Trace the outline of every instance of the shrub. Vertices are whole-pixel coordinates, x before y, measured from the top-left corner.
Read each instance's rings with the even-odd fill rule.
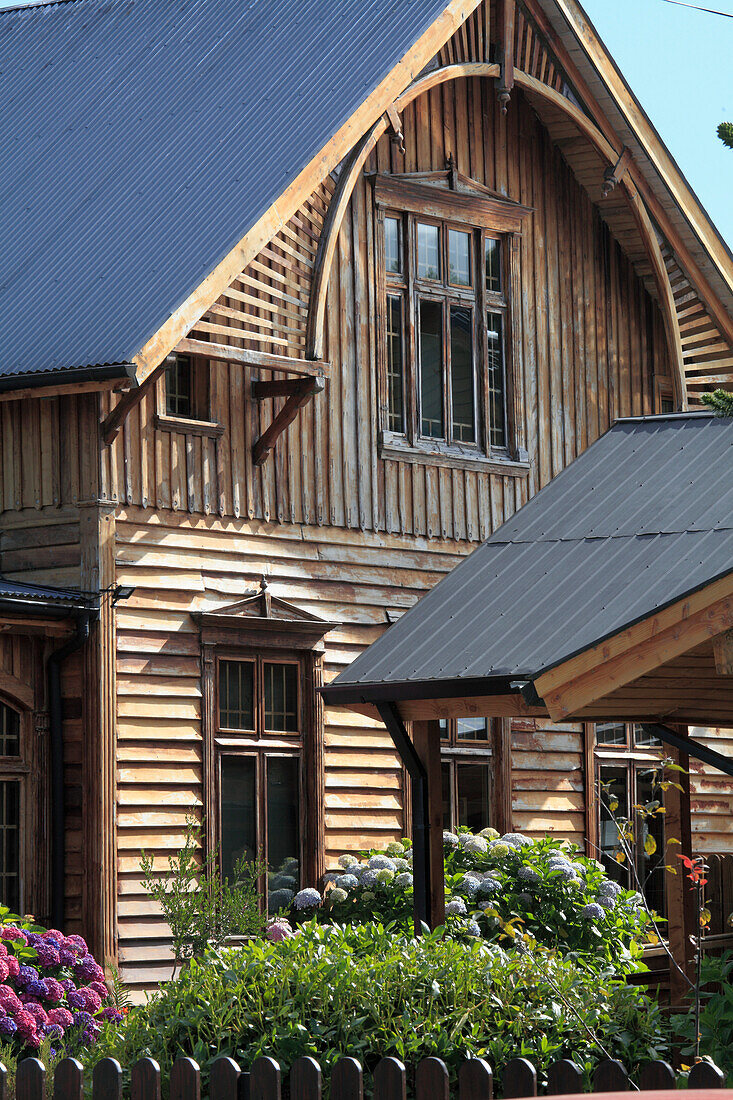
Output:
[[[700,1053],[704,1058],[711,1060],[731,1078],[733,1074],[733,986],[730,981],[733,970],[733,951],[727,950],[719,957],[703,955],[701,970]],[[695,1048],[695,1009],[693,995],[691,1007],[686,1014],[673,1016],[672,1024],[676,1034],[683,1040],[682,1055],[689,1061],[693,1059]]]
[[[104,1021],[118,1021],[123,1017],[105,983],[103,970],[89,953],[86,943],[81,937],[45,929],[26,918],[22,919],[0,906],[0,1041],[8,1061],[39,1051],[42,1047],[51,1063],[61,1055],[78,1055],[96,1042]]]
[[[464,829],[457,834],[444,833],[447,929],[456,935],[479,935],[490,941],[503,942],[521,929],[546,947],[577,956],[596,969],[611,965],[620,973],[637,968],[647,927],[652,923],[637,894],[623,890],[606,876],[601,864],[579,854],[577,847],[550,837],[533,841],[516,833],[499,837],[494,829],[475,835]],[[313,904],[293,909],[293,919],[315,916],[322,921],[395,921],[406,930],[412,926],[411,841],[392,843],[385,852],[362,853],[362,860],[352,856],[341,857],[343,872],[329,883],[322,901],[309,890]]]
[[[98,1054],[109,1053],[127,1066],[143,1055],[153,1056],[167,1072],[178,1053],[195,1057],[206,1077],[213,1058],[226,1053],[246,1068],[261,1054],[276,1057],[285,1073],[296,1058],[308,1054],[321,1061],[327,1086],[330,1066],[345,1053],[358,1058],[369,1072],[383,1055],[395,1055],[411,1066],[429,1054],[446,1059],[454,1083],[459,1065],[467,1055],[486,1057],[498,1071],[514,1055],[529,1056],[541,1072],[556,1058],[571,1056],[590,1069],[604,1056],[588,1033],[597,1033],[611,1054],[622,1057],[628,1066],[667,1053],[658,1008],[643,993],[605,974],[600,976],[543,947],[507,951],[479,940],[464,943],[435,932],[416,940],[390,925],[322,926],[310,921],[295,935],[277,943],[255,940],[193,961],[179,977],[156,993],[147,1005],[131,1010],[124,1026]]]

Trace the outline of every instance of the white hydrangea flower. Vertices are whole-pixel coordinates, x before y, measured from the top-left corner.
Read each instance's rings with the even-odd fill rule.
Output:
[[[360,884],[362,887],[369,888],[374,886],[379,881],[378,876],[378,871],[375,869],[367,869],[360,877]]]
[[[588,872],[586,867],[582,864],[577,862],[571,862],[571,866],[575,873],[580,877],[585,878]]]
[[[338,862],[339,866],[345,869],[349,869],[359,864],[359,860],[351,854],[344,854],[339,857]]]
[[[495,858],[501,858],[507,855],[510,850],[509,846],[500,840],[494,840],[488,844],[488,853]]]
[[[529,838],[522,834],[516,833],[506,833],[501,837],[501,841],[511,847],[517,849],[532,844],[532,842]]]
[[[387,868],[382,868],[377,870],[376,875],[378,882],[386,884],[390,883],[394,878],[394,871]]]
[[[468,876],[464,876],[460,883],[460,887],[469,897],[473,897],[477,895],[479,890],[479,881],[472,877]]]
[[[589,903],[582,908],[579,915],[585,919],[594,920],[602,919],[604,914],[600,905],[596,903]]]
[[[405,855],[404,857],[410,866],[413,864],[413,852],[411,848]]]
[[[478,836],[468,833],[464,833],[460,835],[459,842],[464,851],[470,854],[485,854],[488,849],[488,844],[487,839],[479,835]]]
[[[402,844],[397,841],[391,841],[386,848],[386,855],[392,857],[401,856],[404,850]]]
[[[445,907],[445,912],[446,916],[464,916],[467,912],[467,908],[464,900],[457,896],[447,903]]]
[[[395,865],[395,870],[398,872],[405,872],[409,870],[410,864],[408,860],[404,858],[395,858],[393,861]]]
[[[344,874],[336,878],[335,883],[336,887],[343,890],[348,890],[356,888],[359,884],[358,878],[352,874]]]
[[[297,893],[293,900],[294,907],[299,910],[318,907],[322,904],[322,899],[319,891],[313,888],[305,888]]]
[[[394,872],[395,868],[393,860],[384,855],[373,855],[368,861],[367,866],[374,870],[380,870],[385,869]]]
[[[337,904],[346,900],[348,896],[347,891],[338,887],[334,887],[328,895],[331,902]]]
[[[622,892],[621,886],[613,880],[607,878],[600,883],[598,889],[599,894],[616,897]]]
[[[396,876],[394,881],[396,886],[403,887],[408,887],[413,885],[413,875],[408,872],[402,872]]]
[[[459,845],[459,840],[457,835],[448,831],[443,831],[443,845],[451,848],[455,848]]]
[[[482,836],[490,840],[498,839],[500,835],[498,831],[492,827],[488,827],[480,831],[478,835]]]
[[[542,876],[533,868],[529,866],[524,866],[519,869],[517,876],[520,881],[533,885],[540,882]]]

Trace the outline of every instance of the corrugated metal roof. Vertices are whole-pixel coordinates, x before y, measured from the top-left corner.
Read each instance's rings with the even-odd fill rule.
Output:
[[[733,570],[733,420],[699,414],[621,420],[450,573],[348,667],[323,694],[334,700],[348,692],[356,700],[365,685],[383,685],[386,700],[395,685],[501,678],[528,679]]]
[[[444,10],[445,0],[69,0],[0,12],[0,81],[2,85],[0,203],[0,377],[127,363],[255,223]]]
[[[24,609],[33,608],[38,613],[48,610],[62,611],[66,614],[78,610],[93,609],[96,605],[95,598],[74,590],[20,583],[8,580],[0,575],[0,604],[14,604],[23,605]]]

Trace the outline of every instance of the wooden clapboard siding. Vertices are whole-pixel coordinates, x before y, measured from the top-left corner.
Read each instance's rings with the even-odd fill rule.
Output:
[[[116,581],[137,586],[133,598],[117,608],[117,849],[119,956],[126,977],[138,991],[154,982],[169,951],[165,925],[140,884],[140,851],[151,851],[157,869],[164,870],[167,858],[182,842],[188,814],[200,821],[203,806],[200,648],[198,628],[189,612],[230,604],[255,587],[266,572],[273,593],[336,625],[327,636],[323,678],[330,680],[387,627],[387,612],[405,609],[454,565],[466,549],[445,542],[308,526],[190,516],[135,508],[119,510],[116,526]],[[326,707],[324,721],[326,864],[332,867],[341,853],[384,844],[404,833],[402,770],[385,729],[366,717]]]
[[[516,303],[520,340],[512,369],[521,394],[522,430],[533,465],[528,480],[475,470],[380,459],[377,452],[376,338],[373,324],[375,283],[371,187],[365,175],[358,180],[341,229],[328,289],[325,358],[333,365],[327,388],[300,413],[263,466],[253,468],[250,448],[282,403],[282,399],[254,402],[249,395],[255,368],[211,359],[211,415],[224,429],[217,439],[155,429],[156,402],[162,401],[162,379],[132,411],[115,443],[103,453],[103,494],[123,505],[287,523],[301,523],[475,542],[487,535],[619,416],[653,411],[653,373],[668,375],[663,328],[658,307],[601,216],[519,89],[514,90],[510,115],[502,119],[491,82],[472,78],[438,86],[404,109],[405,156],[384,136],[366,164],[367,171],[421,171],[442,167],[451,152],[461,173],[532,207],[521,243],[521,301]],[[254,270],[260,283],[267,270],[293,280],[302,275],[302,301],[306,301],[310,268],[284,249],[292,235],[268,248],[236,285],[243,286]],[[239,318],[237,331],[253,333],[250,337],[215,332],[216,342],[264,350],[261,332]],[[115,394],[102,394],[103,413],[118,399]],[[313,209],[324,209],[326,197],[315,195]],[[307,251],[313,239],[299,226]],[[272,310],[291,304],[273,297]],[[302,346],[291,345],[289,354],[302,354]],[[600,185],[601,167],[593,178]]]
[[[582,848],[586,846],[586,809],[583,730],[579,724],[558,724],[537,720],[512,720],[512,827],[530,836],[541,837],[548,833],[557,834],[558,839],[570,839]]]
[[[690,760],[691,820],[695,850],[704,853],[733,853],[733,779],[699,761]],[[729,758],[733,758],[733,730],[716,728],[690,727],[690,736]]]
[[[80,525],[78,508],[69,506],[59,508],[25,509],[12,513],[4,513],[0,528],[0,572],[9,580],[60,586],[80,587]]]

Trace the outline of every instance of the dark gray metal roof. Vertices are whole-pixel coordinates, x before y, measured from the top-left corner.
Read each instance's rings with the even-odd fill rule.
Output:
[[[14,582],[0,576],[0,606],[6,609],[18,610],[22,609],[25,613],[42,615],[51,612],[57,617],[69,615],[76,611],[95,610],[99,601],[90,595],[69,589],[65,589]]]
[[[117,374],[236,244],[445,9],[443,0],[67,0],[0,12],[0,150],[0,385],[38,373],[111,365]]]
[[[348,667],[323,693],[331,701],[405,697],[417,685],[429,685],[434,696],[453,683],[453,695],[472,682],[526,680],[733,570],[733,419],[697,414],[621,420],[450,573]]]

